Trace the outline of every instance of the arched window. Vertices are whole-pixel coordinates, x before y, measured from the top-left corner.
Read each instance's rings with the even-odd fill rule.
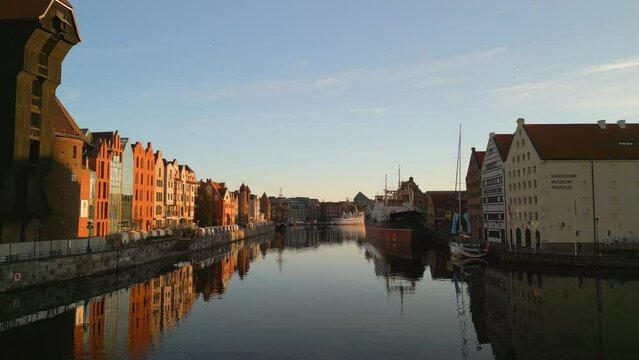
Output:
[[[516,230],[516,245],[517,247],[521,247],[522,241],[521,231],[518,227]]]
[[[525,234],[525,246],[530,248],[531,247],[532,247],[531,231],[530,229],[526,229]]]

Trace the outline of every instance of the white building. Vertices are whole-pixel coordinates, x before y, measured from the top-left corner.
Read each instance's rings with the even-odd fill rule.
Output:
[[[626,124],[624,120],[614,124],[606,124],[603,120],[595,124],[561,124],[527,125],[523,119],[519,119],[507,160],[506,169],[506,197],[510,246],[547,249],[585,249],[597,244],[619,241],[639,241],[639,222],[636,215],[639,210],[639,124]]]
[[[489,247],[495,249],[507,249],[507,234],[505,198],[505,181],[504,177],[505,165],[513,137],[513,134],[497,134],[491,133],[489,139],[481,170],[481,184],[484,231],[484,238],[487,239]]]

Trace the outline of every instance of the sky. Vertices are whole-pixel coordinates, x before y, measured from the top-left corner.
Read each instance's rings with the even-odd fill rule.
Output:
[[[462,128],[464,170],[472,147],[485,150],[490,132],[512,133],[520,116],[528,123],[594,123],[598,120],[639,122],[639,38],[636,34],[639,1],[558,1],[296,0],[191,0],[183,2],[160,0],[73,1],[82,41],[66,56],[58,95],[80,127],[98,131],[116,130],[135,141],[150,142],[168,158],[193,167],[199,178],[226,182],[233,189],[246,182],[254,193],[277,195],[281,187],[284,196],[308,196],[328,201],[351,199],[360,191],[370,197],[382,192],[387,173],[390,189],[397,186],[399,165],[403,181],[411,175],[423,191],[454,189],[459,124]]]

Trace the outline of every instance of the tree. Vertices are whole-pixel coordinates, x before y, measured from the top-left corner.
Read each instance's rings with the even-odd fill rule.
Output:
[[[214,209],[213,202],[211,196],[207,193],[205,184],[200,184],[197,191],[195,202],[194,217],[197,224],[201,227],[206,227],[214,225]]]

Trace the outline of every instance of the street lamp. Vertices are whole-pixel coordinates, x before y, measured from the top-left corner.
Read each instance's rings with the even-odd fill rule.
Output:
[[[87,246],[87,253],[90,252],[91,252],[90,243],[91,231],[93,228],[94,227],[92,221],[88,221],[87,225],[86,227],[88,231]]]

